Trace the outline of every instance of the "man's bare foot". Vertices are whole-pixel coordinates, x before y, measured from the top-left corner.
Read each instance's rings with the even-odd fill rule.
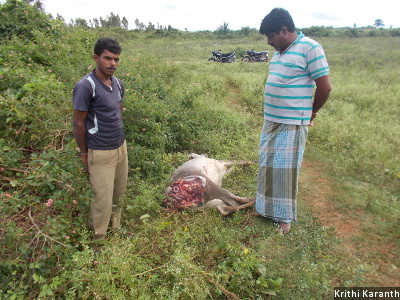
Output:
[[[276,225],[277,220],[278,222],[278,226],[276,230],[280,233],[284,234],[285,235],[289,233],[291,228],[291,223],[280,223],[278,220],[274,219],[272,219]],[[259,217],[257,216],[263,216],[256,211],[253,214],[253,216]]]
[[[278,231],[283,234],[284,234],[284,235],[289,233],[290,232],[291,224],[289,223],[278,223]]]

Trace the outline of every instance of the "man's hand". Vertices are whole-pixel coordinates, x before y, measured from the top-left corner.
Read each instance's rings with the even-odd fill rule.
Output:
[[[329,97],[330,93],[332,89],[330,81],[329,75],[325,75],[315,80],[316,86],[316,90],[314,96],[313,108],[312,115],[310,121],[310,126],[314,125],[313,120],[315,119],[320,108],[325,104]]]
[[[315,113],[313,112],[310,120],[310,124],[308,125],[313,126],[314,124],[313,120],[317,117],[317,113]]]
[[[88,160],[88,153],[82,153],[81,156],[82,162],[87,173],[89,173]]]

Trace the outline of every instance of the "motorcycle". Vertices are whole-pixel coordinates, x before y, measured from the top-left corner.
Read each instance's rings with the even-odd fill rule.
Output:
[[[268,55],[269,51],[265,51],[257,52],[253,50],[247,50],[245,56],[243,56],[242,61],[246,63],[251,62],[267,62],[268,58]]]
[[[236,57],[235,52],[226,53],[222,53],[221,50],[217,50],[219,51],[212,51],[212,56],[207,60],[210,61],[226,63],[231,63],[235,61],[236,59]]]

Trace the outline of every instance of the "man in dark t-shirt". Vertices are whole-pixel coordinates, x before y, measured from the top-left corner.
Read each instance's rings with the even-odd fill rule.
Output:
[[[118,203],[124,194],[126,189],[128,170],[127,150],[122,119],[122,100],[124,93],[122,82],[113,75],[118,66],[120,54],[122,49],[117,41],[109,38],[99,38],[94,47],[94,60],[97,66],[93,71],[86,75],[76,84],[73,94],[73,101],[74,115],[73,122],[74,136],[80,150],[83,164],[90,175],[90,181],[95,195],[90,207],[90,219],[94,230],[93,241],[99,241],[105,239],[108,226],[119,230],[121,213]],[[93,248],[99,251],[99,243],[94,243]]]

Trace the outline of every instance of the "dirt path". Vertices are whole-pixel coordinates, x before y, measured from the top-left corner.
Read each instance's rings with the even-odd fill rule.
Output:
[[[323,173],[324,167],[322,163],[307,161],[303,162],[299,185],[300,185],[299,198],[306,202],[307,206],[323,226],[330,228],[334,228],[335,235],[340,238],[349,255],[361,264],[365,264],[371,267],[371,271],[365,275],[364,286],[390,286],[392,287],[400,285],[400,279],[398,267],[395,264],[398,257],[398,251],[393,243],[389,243],[381,244],[379,241],[383,239],[376,234],[363,231],[360,225],[362,221],[365,221],[366,215],[361,211],[356,213],[345,211],[339,208],[332,200],[337,194],[333,180]]]

